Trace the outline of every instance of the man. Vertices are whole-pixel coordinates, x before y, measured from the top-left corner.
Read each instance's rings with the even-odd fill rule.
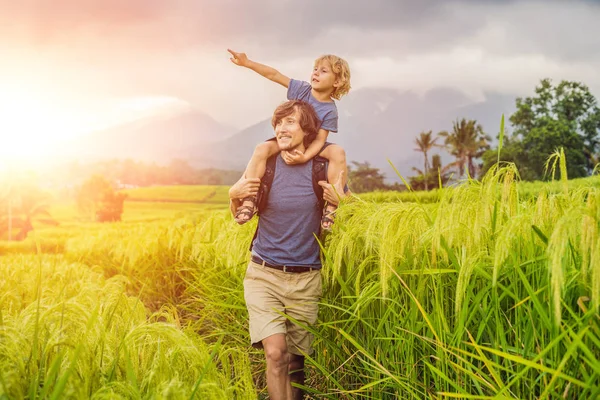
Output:
[[[302,399],[303,393],[299,388],[292,388],[291,382],[304,383],[304,355],[312,352],[312,335],[305,329],[291,321],[286,316],[311,326],[316,322],[318,307],[317,303],[322,293],[320,250],[314,235],[319,233],[322,209],[315,194],[312,182],[312,163],[289,165],[285,162],[286,152],[303,152],[317,134],[319,121],[312,107],[301,101],[293,100],[282,104],[275,110],[272,120],[276,141],[282,153],[277,156],[275,172],[265,208],[261,211],[256,235],[252,243],[251,259],[244,281],[244,292],[250,320],[251,345],[264,348],[267,365],[267,389],[271,399]],[[249,195],[257,195],[259,180],[243,178],[230,189],[230,207],[233,215],[242,204],[242,199]],[[324,182],[318,183],[325,188],[324,197],[329,200],[336,200],[329,185]],[[335,184],[339,191],[342,180]]]

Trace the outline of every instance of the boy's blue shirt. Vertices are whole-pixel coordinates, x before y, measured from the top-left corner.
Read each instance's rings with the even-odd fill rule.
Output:
[[[315,110],[318,117],[321,122],[320,128],[332,132],[338,132],[338,112],[335,102],[320,102],[311,94],[311,86],[308,82],[292,79],[291,78],[288,88],[287,96],[288,100],[301,100],[310,104]]]

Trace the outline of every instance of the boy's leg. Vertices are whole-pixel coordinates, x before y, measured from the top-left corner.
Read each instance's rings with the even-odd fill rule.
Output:
[[[335,144],[331,144],[324,149],[320,154],[323,157],[329,159],[328,174],[328,183],[335,183],[341,171],[343,171],[343,178],[342,186],[346,185],[348,173],[345,150],[340,146]],[[327,203],[321,223],[323,229],[327,230],[331,229],[331,226],[337,205]]]
[[[253,154],[246,168],[245,173],[245,178],[262,178],[265,172],[267,159],[280,152],[276,141],[272,140],[260,143],[256,146]]]
[[[265,172],[267,160],[273,155],[278,153],[279,149],[277,143],[274,141],[267,141],[257,145],[244,173],[245,178],[262,178]],[[243,224],[252,218],[255,212],[256,202],[256,197],[248,197],[243,199],[242,205],[238,209],[235,216],[235,219],[238,224]]]

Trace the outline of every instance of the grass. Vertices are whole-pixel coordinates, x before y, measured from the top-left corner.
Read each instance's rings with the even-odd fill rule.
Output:
[[[150,201],[154,202],[195,203],[221,204],[228,203],[228,186],[185,185],[179,185],[177,186],[160,186],[144,187],[133,189],[122,190],[122,192],[128,194],[128,201]]]
[[[125,295],[126,279],[122,276],[104,279],[101,267],[89,268],[84,265],[70,262],[61,256],[6,256],[0,258],[2,306],[0,333],[0,394],[12,398],[189,398],[208,399],[253,398],[250,371],[245,355],[226,349],[218,343],[208,345],[194,332],[182,324],[175,309],[163,306],[157,313],[150,313],[139,299]],[[29,282],[29,285],[17,285],[16,282]]]
[[[471,181],[430,194],[401,193],[415,201],[390,200],[379,194],[365,195],[342,206],[332,233],[324,240],[324,288],[314,352],[308,359],[307,390],[316,398],[376,399],[509,398],[527,399],[590,398],[600,397],[600,247],[600,192],[596,177],[581,180],[528,184],[519,183],[514,166],[492,171],[482,182]],[[0,257],[0,324],[3,339],[0,343],[0,387],[8,397],[120,397],[187,398],[194,392],[197,398],[255,398],[264,394],[264,356],[249,347],[242,283],[255,221],[240,227],[233,222],[224,204],[195,209],[191,203],[134,202],[138,208],[126,208],[122,224],[81,224],[66,214],[63,226],[41,230],[27,243],[0,247],[15,253],[36,251],[55,240],[55,255],[15,254]]]

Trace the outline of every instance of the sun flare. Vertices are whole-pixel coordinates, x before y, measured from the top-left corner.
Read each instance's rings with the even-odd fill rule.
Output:
[[[132,120],[145,117],[164,110],[183,106],[188,104],[178,99],[164,96],[146,96],[106,100],[83,99],[79,102],[69,99],[60,99],[56,93],[46,95],[37,91],[28,91],[21,87],[17,90],[9,90],[5,87],[1,87],[0,94],[0,165],[13,164],[39,166],[55,160],[61,153],[60,148],[69,145],[69,139],[84,136],[89,133]]]
[[[0,156],[7,159],[33,160],[43,157],[51,156],[53,148],[55,144],[80,132],[84,125],[83,116],[72,113],[59,102],[27,92],[17,93],[3,92],[0,98],[0,135],[2,139],[0,147]]]

